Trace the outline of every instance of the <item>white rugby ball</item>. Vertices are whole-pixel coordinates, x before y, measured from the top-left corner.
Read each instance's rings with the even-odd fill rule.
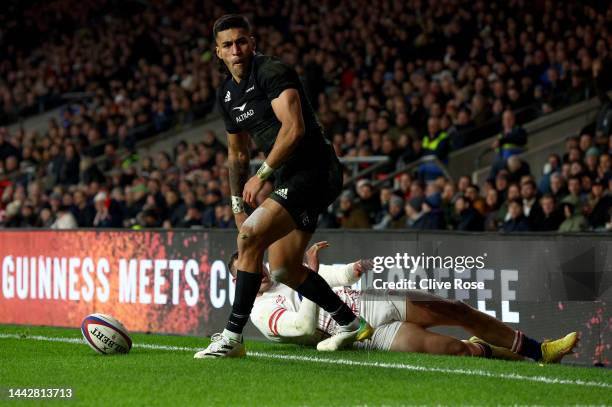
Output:
[[[127,330],[122,323],[110,315],[98,313],[87,315],[82,323],[81,330],[86,343],[95,351],[102,354],[128,353],[132,346],[132,341]]]

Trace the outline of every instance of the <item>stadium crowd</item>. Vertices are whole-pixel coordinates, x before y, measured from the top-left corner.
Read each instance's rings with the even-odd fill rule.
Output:
[[[525,150],[528,136],[517,124],[607,91],[604,72],[610,72],[612,6],[570,2],[496,2],[448,0],[426,4],[420,1],[390,2],[341,1],[308,3],[288,2],[269,8],[262,2],[236,2],[236,10],[196,1],[171,2],[153,1],[145,8],[105,0],[80,1],[65,0],[40,3],[3,15],[0,49],[7,57],[0,62],[0,120],[7,122],[58,105],[66,92],[79,92],[80,98],[62,108],[61,116],[50,121],[45,134],[0,128],[1,225],[10,227],[233,227],[225,165],[226,151],[211,131],[197,144],[178,143],[174,151],[147,158],[136,153],[137,141],[204,117],[213,110],[214,91],[221,77],[213,57],[210,31],[214,18],[228,11],[240,11],[252,16],[259,51],[279,56],[296,67],[339,157],[386,155],[392,159],[387,172],[430,153],[446,163],[449,152],[496,134],[498,156],[491,179],[481,191],[464,176],[455,183],[443,177],[403,174],[391,185],[374,186],[372,180],[360,180],[355,189],[345,191],[334,210],[322,218],[322,226],[515,231],[540,230],[604,230],[609,227],[611,128],[589,127],[577,138],[569,137],[564,156],[551,156],[538,185],[528,166],[515,155]]]

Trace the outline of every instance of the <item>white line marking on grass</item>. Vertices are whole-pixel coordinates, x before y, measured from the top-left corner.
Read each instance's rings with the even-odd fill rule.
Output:
[[[435,372],[449,374],[454,374],[492,378],[535,382],[549,384],[555,384],[585,386],[603,388],[612,388],[612,383],[587,381],[576,379],[564,379],[542,376],[528,376],[511,373],[493,373],[481,370],[457,369],[431,367],[408,364],[396,363],[374,362],[367,362],[344,359],[332,359],[315,357],[256,352],[248,352],[249,356],[260,358],[318,363],[375,368],[380,368],[428,372]],[[36,335],[30,335],[23,337],[18,334],[4,334],[0,333],[0,339],[24,339],[41,341],[80,344],[86,345],[83,339],[75,338],[51,337]],[[193,352],[203,348],[150,344],[137,344],[132,345],[136,348],[159,350],[182,351]]]

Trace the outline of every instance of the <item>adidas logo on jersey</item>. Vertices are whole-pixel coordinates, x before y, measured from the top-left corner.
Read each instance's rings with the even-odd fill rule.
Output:
[[[277,189],[275,192],[276,194],[285,199],[287,199],[288,188],[281,188],[281,189]]]
[[[226,103],[230,101],[231,101],[231,96],[230,91],[227,91],[226,96],[225,94],[224,102],[226,102]]]
[[[246,89],[245,93],[247,93],[253,90],[254,90],[254,85],[250,87],[251,88]]]

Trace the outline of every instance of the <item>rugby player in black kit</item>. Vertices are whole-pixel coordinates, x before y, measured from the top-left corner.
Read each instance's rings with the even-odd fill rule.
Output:
[[[327,311],[340,326],[338,333],[318,343],[317,350],[332,351],[372,336],[373,329],[365,320],[356,317],[349,307],[335,294],[323,278],[302,264],[305,249],[316,227],[319,214],[336,199],[342,189],[342,169],[333,149],[326,139],[295,70],[275,57],[257,54],[249,23],[242,15],[225,15],[216,21],[213,28],[217,56],[227,70],[227,77],[221,84],[217,93],[218,101],[226,126],[228,141],[228,159],[232,206],[239,231],[237,241],[238,246],[237,275],[235,299],[226,329],[221,333],[213,335],[211,344],[204,350],[196,353],[195,358],[238,357],[246,355],[241,333],[248,320],[262,279],[263,256],[267,249],[272,278],[292,288]],[[258,147],[266,153],[266,159],[255,175],[249,178],[249,137],[253,138]],[[244,203],[256,207],[256,197],[266,179],[274,173],[275,187],[269,197],[247,217],[244,211]]]

